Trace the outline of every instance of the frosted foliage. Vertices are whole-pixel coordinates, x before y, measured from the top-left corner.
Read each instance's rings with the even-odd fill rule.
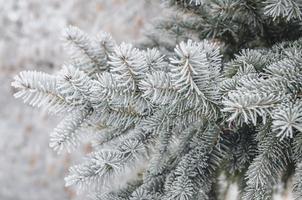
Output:
[[[298,53],[294,54],[289,53],[300,48],[301,40],[282,45],[289,47],[276,52],[269,50],[261,56],[275,55],[275,59],[265,63],[258,51],[245,50],[228,63],[226,71],[223,70],[223,62],[219,44],[206,40],[195,42],[191,40],[180,42],[174,49],[172,55],[163,55],[155,49],[142,50],[130,44],[116,42],[107,34],[106,38],[108,46],[99,51],[91,42],[93,38],[85,35],[82,31],[74,27],[69,27],[64,37],[73,42],[76,52],[84,56],[79,62],[88,58],[89,65],[84,68],[72,60],[70,64],[65,64],[59,72],[53,75],[32,71],[22,72],[13,79],[12,86],[17,89],[16,98],[21,98],[31,106],[52,109],[48,93],[52,94],[54,99],[61,96],[63,110],[71,110],[57,126],[51,134],[50,145],[58,153],[74,151],[79,146],[86,131],[90,131],[94,137],[88,138],[94,144],[92,151],[81,164],[71,166],[65,180],[67,186],[74,186],[80,191],[85,191],[94,195],[96,199],[105,198],[146,199],[183,199],[210,198],[217,171],[223,164],[233,170],[223,172],[232,174],[238,171],[246,170],[246,184],[242,190],[242,198],[247,200],[258,199],[272,199],[274,189],[292,159],[299,161],[300,157],[292,154],[292,140],[296,134],[302,134],[300,87],[302,54]],[[299,145],[301,141],[298,136],[294,143],[296,152],[300,151]],[[263,62],[263,68],[254,68],[258,61]],[[246,59],[257,60],[254,64],[246,64]],[[38,97],[31,97],[33,92],[39,91]],[[100,62],[106,64],[100,69]],[[280,44],[273,47],[282,49]]]
[[[286,18],[286,20],[297,19],[295,18],[301,19],[301,2],[298,0],[268,0],[264,3],[268,4],[264,7],[265,13],[267,15],[273,17],[273,19],[276,19],[278,17]]]

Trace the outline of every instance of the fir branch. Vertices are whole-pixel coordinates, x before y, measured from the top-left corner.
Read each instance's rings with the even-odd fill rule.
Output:
[[[124,162],[125,158],[124,154],[120,152],[116,151],[108,150],[103,150],[101,151],[92,153],[89,158],[85,163],[71,167],[70,170],[70,174],[65,178],[66,186],[76,185],[81,189],[91,189],[100,187],[102,185],[106,185],[110,183],[113,179],[115,177],[121,172],[124,166],[121,164]]]
[[[58,76],[58,86],[57,88],[60,92],[70,104],[75,105],[86,105],[91,95],[92,81],[90,77],[82,71],[76,68],[71,65],[64,65]]]
[[[103,49],[103,51],[106,57],[106,60],[108,63],[109,59],[109,55],[113,53],[115,48],[116,44],[115,40],[113,39],[111,35],[105,32],[102,32],[97,35],[97,44],[100,45],[101,49]]]
[[[298,130],[298,131],[302,132],[302,117],[301,112],[302,114],[302,109],[300,101],[299,101],[295,103],[296,104],[290,103],[284,104],[277,107],[273,114],[272,130],[278,135],[275,135],[281,139],[288,137],[292,138],[294,135],[294,130]]]
[[[271,115],[271,110],[279,103],[281,103],[282,99],[281,95],[272,94],[268,94],[259,92],[255,92],[251,91],[252,92],[232,92],[228,94],[228,97],[224,97],[222,102],[225,107],[221,111],[230,113],[230,117],[227,120],[230,122],[236,122],[237,124],[250,123],[250,122],[255,125],[257,124],[257,120],[258,116],[261,116],[264,123],[265,123],[267,117]]]
[[[172,85],[171,75],[165,72],[158,72],[156,71],[151,74],[147,74],[145,79],[141,82],[140,87],[140,88],[143,92],[143,96],[146,98],[150,99],[152,103],[160,105],[170,104],[174,104],[179,98],[179,94],[177,88]]]
[[[130,183],[124,188],[122,188],[117,191],[108,192],[104,193],[105,192],[100,192],[93,196],[93,200],[129,200],[129,197],[133,191],[134,190],[141,184],[141,181],[135,181]]]
[[[246,173],[247,183],[243,196],[243,198],[248,200],[253,199],[272,199],[272,188],[277,182],[281,177],[282,174],[285,170],[290,160],[291,153],[290,148],[290,144],[289,140],[280,141],[276,138],[274,134],[270,133],[259,143],[258,152],[259,150],[259,155],[257,155],[249,167]]]
[[[135,48],[130,44],[122,43],[122,44],[118,46],[114,49],[114,53],[110,56],[110,62],[109,62],[112,67],[110,68],[110,72],[118,75],[119,83],[119,85],[123,86],[126,90],[135,91],[138,83],[140,80],[144,78],[144,76],[148,69],[146,63],[144,54],[136,48]]]
[[[98,124],[102,124],[116,128],[121,128],[119,129],[125,130],[130,127],[134,125],[139,123],[144,117],[144,116],[134,110],[120,109],[112,109],[107,105],[104,106],[99,108],[96,108],[96,110],[94,118],[95,118],[94,123]]]
[[[268,56],[268,52],[264,50],[244,49],[245,50],[241,50],[239,54],[236,54],[234,59],[226,64],[224,67],[224,72],[227,77],[231,77],[237,74],[238,70],[246,68],[246,66],[252,66],[256,71],[261,72],[269,62],[270,60]]]
[[[279,17],[284,18],[288,21],[293,19],[297,19],[301,20],[301,5],[295,0],[268,0],[265,2],[266,6],[264,8],[264,14],[270,16],[275,20]]]
[[[57,79],[55,76],[47,74],[42,72],[30,71],[23,71],[18,75],[14,77],[14,82],[12,82],[12,86],[19,90],[14,94],[15,98],[22,98],[24,102],[29,104],[29,105],[37,107],[41,107],[47,110],[52,113],[61,113],[72,110],[73,108],[63,95],[59,92],[57,88],[59,84]]]
[[[199,45],[190,40],[186,43],[182,42],[175,48],[175,52],[178,56],[172,59],[171,60],[171,74],[175,85],[179,90],[180,92],[184,92],[187,96],[191,92],[195,92],[200,95],[203,95],[199,88],[197,81],[200,81],[200,84],[202,84],[201,81],[209,80],[209,73],[207,68],[208,64],[205,53],[201,49]]]
[[[112,48],[112,43],[114,43],[110,38],[110,36],[102,34],[99,37],[100,41],[99,42],[95,39],[91,38],[79,29],[76,27],[71,26],[66,29],[64,36],[68,43],[68,45],[72,47],[72,56],[76,65],[76,66],[90,74],[100,71],[104,71],[108,68],[107,63],[108,58],[107,56],[108,52],[107,51]],[[104,40],[107,40],[106,44],[105,45]]]
[[[67,150],[67,152],[70,152],[76,149],[76,148],[79,144],[81,138],[79,133],[80,129],[83,125],[90,115],[92,111],[92,108],[85,108],[87,109],[80,110],[76,110],[68,114],[59,124],[50,135],[50,142],[49,146],[59,153],[62,153],[63,150]]]
[[[145,53],[145,58],[147,67],[151,73],[151,71],[165,71],[169,70],[167,68],[168,64],[165,60],[164,56],[162,55],[161,54],[158,50],[154,48],[150,49],[148,48]]]
[[[165,199],[204,199],[216,197],[216,180],[219,173],[227,171],[239,176],[243,189],[243,199],[271,199],[273,188],[291,162],[296,165],[295,178],[295,191],[299,197],[302,130],[300,123],[301,86],[302,40],[294,42],[285,42],[274,46],[270,49],[244,50],[228,62],[230,52],[237,51],[244,46],[269,46],[276,36],[271,39],[265,38],[272,30],[271,26],[278,28],[286,22],[284,29],[292,27],[292,23],[285,20],[275,21],[264,16],[262,0],[232,1],[204,1],[198,6],[192,1],[173,1],[190,15],[168,20],[161,25],[167,32],[177,34],[179,38],[168,38],[167,43],[174,45],[175,41],[184,39],[194,31],[198,30],[197,36],[201,39],[206,35],[213,37],[210,41],[195,42],[188,40],[178,45],[164,56],[156,49],[139,50],[128,44],[116,45],[110,36],[102,35],[95,39],[90,38],[77,30],[71,30],[68,37],[79,53],[80,65],[74,64],[67,65],[56,75],[33,72],[21,72],[12,85],[18,89],[16,96],[35,106],[46,106],[51,110],[72,111],[58,126],[51,135],[50,146],[60,152],[73,150],[80,142],[80,131],[90,129],[95,133],[94,152],[90,154],[85,162],[71,168],[66,181],[67,186],[75,185],[98,193],[95,199],[136,200],[144,198],[156,200]],[[246,183],[242,179],[242,174],[246,171]],[[273,31],[276,34],[285,32]],[[87,68],[81,65],[87,63]],[[227,128],[226,120],[230,122]]]
[[[271,65],[267,66],[267,68],[265,70],[266,73],[272,76],[287,80],[289,83],[299,85],[302,79],[301,74],[301,68],[300,70],[301,61],[298,54],[294,57],[281,59],[280,61],[272,63]]]

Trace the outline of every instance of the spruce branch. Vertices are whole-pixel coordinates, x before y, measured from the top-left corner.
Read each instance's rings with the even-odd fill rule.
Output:
[[[290,149],[290,141],[288,140],[279,141],[273,133],[268,133],[266,137],[260,142],[258,147],[259,155],[257,155],[249,167],[246,173],[247,185],[243,194],[243,199],[272,199],[272,191],[273,187],[281,177],[282,173],[285,171],[286,167],[290,161],[291,152]]]
[[[282,139],[286,137],[292,138],[294,135],[294,131],[297,130],[301,132],[302,132],[302,108],[299,101],[295,103],[290,103],[281,105],[277,107],[273,114],[272,130],[278,135],[275,135],[281,139]]]
[[[135,91],[139,81],[144,78],[144,74],[146,73],[148,69],[146,63],[144,54],[136,48],[135,48],[130,44],[122,43],[122,44],[116,47],[115,46],[114,52],[110,57],[111,62],[110,60],[109,64],[113,67],[111,67],[110,72],[117,74],[119,81],[119,85],[125,87],[125,90]]]
[[[279,61],[275,62],[268,66],[267,67],[265,70],[266,74],[268,74],[275,77],[279,77],[280,79],[284,79],[288,81],[289,84],[288,84],[290,87],[290,84],[297,85],[299,86],[302,79],[300,71],[302,69],[300,68],[301,62],[301,58],[298,57],[300,57],[299,54],[292,57],[290,57],[282,59]]]
[[[297,19],[301,20],[301,6],[299,1],[293,0],[268,0],[265,2],[266,6],[264,8],[264,14],[269,16],[273,18],[273,20],[275,20],[279,17],[284,18],[288,21],[293,19]]]
[[[270,94],[258,92],[249,92],[232,92],[228,94],[228,97],[224,97],[222,102],[225,107],[221,110],[231,114],[227,120],[230,122],[236,122],[237,124],[250,123],[250,122],[255,125],[257,124],[257,119],[259,116],[262,117],[263,122],[265,123],[267,117],[271,115],[271,110],[278,104],[282,102],[282,96],[274,94]]]
[[[91,79],[86,73],[71,65],[64,65],[59,73],[58,78],[58,86],[57,88],[60,92],[70,104],[80,106],[80,105],[84,105],[85,106],[89,101],[90,97],[92,93],[91,88],[92,90],[92,81]]]
[[[116,149],[111,150],[107,149],[103,149],[99,151],[92,153],[87,161],[79,165],[74,166],[70,168],[70,174],[65,178],[66,186],[74,185],[82,189],[96,189],[96,190],[107,187],[109,185],[113,185],[115,180],[123,175],[121,174],[134,169],[135,169],[135,166],[139,165],[138,161],[140,161],[147,156],[146,148],[142,142],[135,138],[130,137],[119,144]],[[109,191],[112,191],[112,188],[109,188]]]
[[[238,70],[246,68],[246,66],[252,66],[256,71],[261,72],[270,61],[270,57],[266,54],[269,54],[264,50],[244,49],[240,51],[240,53],[235,55],[235,59],[227,63],[224,67],[224,72],[227,77],[231,77],[237,74]]]
[[[18,75],[14,77],[14,82],[12,82],[12,86],[18,90],[15,94],[14,93],[15,98],[22,98],[24,102],[29,104],[29,105],[37,107],[41,107],[47,110],[52,113],[60,113],[68,111],[73,108],[65,97],[59,92],[57,88],[59,84],[57,79],[55,76],[47,74],[42,72],[30,71],[23,71]]]
[[[279,181],[283,173],[295,164],[295,192],[299,197],[302,130],[300,117],[301,87],[302,40],[285,42],[266,49],[246,49],[235,55],[229,53],[237,51],[243,47],[270,46],[273,39],[266,38],[271,32],[276,34],[285,32],[268,30],[271,25],[278,29],[286,23],[285,29],[292,27],[291,21],[298,20],[293,18],[287,22],[283,19],[273,20],[263,14],[263,1],[228,1],[199,1],[199,5],[192,1],[172,0],[180,10],[192,15],[173,19],[169,19],[161,25],[168,32],[178,34],[180,38],[168,39],[165,43],[173,44],[179,40],[186,40],[189,28],[192,32],[198,30],[198,34],[192,36],[200,38],[200,42],[187,41],[178,43],[175,48],[163,48],[164,52],[154,49],[139,50],[130,44],[116,44],[109,35],[102,34],[95,38],[90,38],[79,30],[70,28],[67,37],[76,50],[76,61],[66,64],[58,74],[52,75],[35,72],[21,72],[12,84],[18,90],[16,97],[23,98],[25,102],[38,107],[43,106],[58,112],[70,111],[51,135],[50,146],[60,153],[64,150],[71,151],[77,147],[81,140],[81,132],[88,130],[94,133],[93,153],[89,154],[83,163],[70,168],[70,172],[66,179],[66,186],[75,186],[97,193],[94,199],[130,200],[149,199],[155,200],[166,199],[214,199],[219,192],[216,187],[217,179],[221,173],[226,173],[227,178],[239,180],[243,191],[242,199],[271,199],[274,185]],[[208,40],[202,40],[205,35],[213,37]]]
[[[148,48],[145,53],[145,58],[147,67],[149,70],[150,71],[165,71],[169,70],[167,68],[168,63],[165,61],[165,57],[159,52],[160,51],[154,48],[150,49]]]
[[[68,114],[58,125],[50,135],[50,142],[49,146],[59,153],[61,153],[65,150],[70,153],[72,151],[78,146],[81,138],[79,133],[80,129],[91,114],[92,110],[91,109],[93,108],[88,108],[86,109],[80,110],[76,110]]]
[[[171,103],[176,103],[176,102],[180,97],[179,98],[180,95],[176,87],[172,85],[171,75],[168,73],[160,71],[156,71],[154,72],[146,75],[146,78],[141,82],[140,87],[140,88],[143,92],[143,96],[146,98],[150,99],[152,103],[159,105],[163,105]]]
[[[109,150],[104,150],[92,153],[89,158],[85,163],[71,167],[70,170],[70,174],[65,178],[66,186],[76,185],[81,189],[86,189],[91,188],[89,189],[97,188],[103,185],[109,184],[117,174],[121,172],[122,168],[125,167],[121,164],[125,161],[125,156],[121,152]]]
[[[109,192],[103,193],[105,192],[99,192],[94,195],[92,199],[95,200],[129,200],[129,197],[133,191],[134,190],[141,185],[141,181],[135,181],[128,184],[127,185],[127,186],[116,191]]]
[[[114,51],[115,45],[116,47],[116,43],[115,41],[109,33],[105,32],[102,32],[98,34],[96,40],[97,40],[97,44],[100,46],[103,51],[105,55],[105,58],[108,63],[109,60],[109,55],[113,53]]]
[[[64,36],[67,42],[68,46],[70,46],[72,51],[73,62],[77,65],[76,66],[90,74],[101,71],[105,71],[108,67],[107,62],[108,58],[107,56],[108,52],[106,51],[111,51],[113,42],[108,34],[100,34],[99,41],[90,37],[85,33],[76,27],[71,26],[66,29]],[[106,40],[106,43],[103,42]]]
[[[203,95],[199,88],[197,81],[205,81],[209,80],[208,63],[206,58],[206,54],[203,52],[198,43],[188,40],[187,43],[182,42],[175,48],[175,52],[177,56],[171,60],[172,65],[171,66],[171,73],[175,86],[180,89],[178,91],[183,92],[187,95],[191,92],[195,92],[200,95]]]

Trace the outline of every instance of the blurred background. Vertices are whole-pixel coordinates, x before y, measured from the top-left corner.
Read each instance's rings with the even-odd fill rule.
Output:
[[[0,0],[0,124],[0,200],[58,200],[83,199],[83,195],[78,195],[70,188],[64,188],[64,177],[70,165],[81,162],[82,156],[88,148],[84,146],[75,153],[58,155],[48,147],[50,133],[60,119],[42,113],[38,110],[32,108],[13,98],[13,92],[10,84],[15,74],[22,70],[37,70],[51,73],[59,69],[68,57],[68,53],[63,49],[62,32],[67,25],[75,25],[89,34],[93,35],[102,30],[110,33],[118,41],[130,42],[140,38],[145,27],[153,18],[159,14],[161,8],[158,0],[36,0]]]

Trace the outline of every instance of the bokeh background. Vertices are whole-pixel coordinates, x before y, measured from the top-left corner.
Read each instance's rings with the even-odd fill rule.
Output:
[[[38,110],[32,108],[13,98],[13,90],[10,85],[14,75],[23,70],[37,70],[51,73],[59,69],[68,58],[68,54],[64,48],[64,43],[62,39],[62,31],[69,25],[77,26],[92,36],[102,30],[110,33],[118,41],[131,42],[140,38],[145,26],[155,18],[160,12],[159,0],[35,0],[0,0],[0,122],[0,200],[58,200],[83,199],[83,195],[77,195],[73,189],[64,187],[64,177],[70,165],[81,162],[82,155],[88,150],[85,145],[75,153],[58,155],[49,148],[49,134],[60,119],[42,113]]]

